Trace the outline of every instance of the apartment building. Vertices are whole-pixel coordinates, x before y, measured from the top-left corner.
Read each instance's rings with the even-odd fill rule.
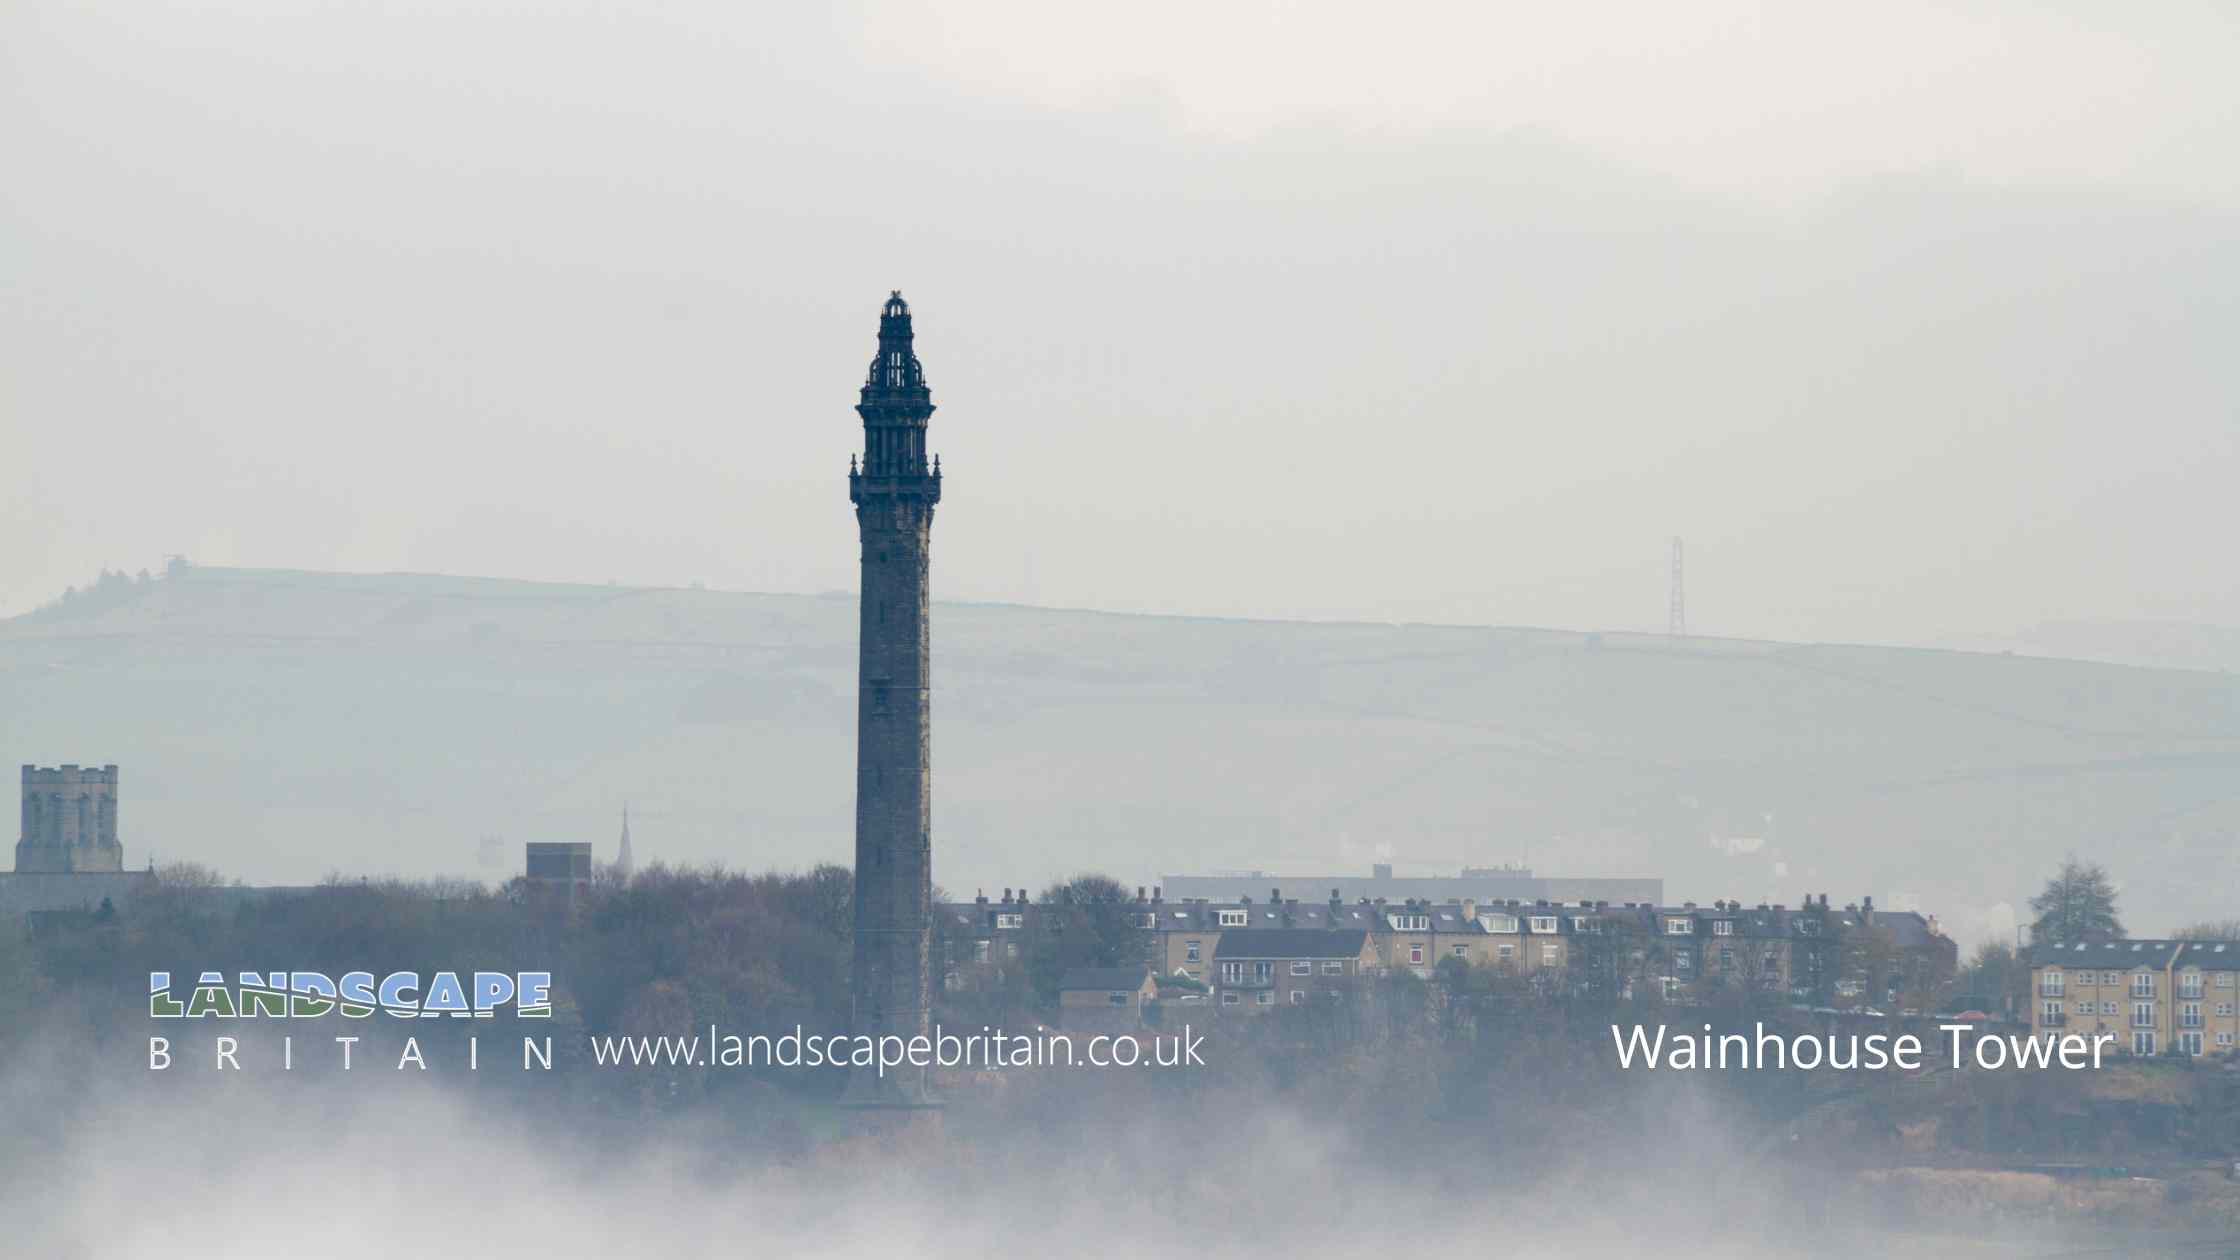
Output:
[[[2031,950],[2033,1032],[2054,1035],[2069,1033],[2114,1037],[2113,1048],[2140,1057],[2175,1053],[2191,1057],[2233,1054],[2240,1046],[2240,943],[2216,941],[2114,940],[2041,945]]]
[[[1305,1006],[1314,1002],[1343,999],[1364,976],[1375,973],[1381,965],[1370,931],[1359,928],[1296,927],[1231,929],[1223,932],[1216,947],[1214,990],[1221,1014],[1263,1013],[1280,1006]]]

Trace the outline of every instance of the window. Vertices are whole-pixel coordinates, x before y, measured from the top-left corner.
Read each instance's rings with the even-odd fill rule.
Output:
[[[2100,1013],[2105,1016],[2115,1016],[2118,1012],[2118,1004],[2114,1001],[2103,1001],[2100,1005]]]
[[[1311,961],[1301,960],[1294,960],[1290,966],[1290,974],[1296,976],[1312,975],[1313,971],[1313,965]]]
[[[2215,977],[2214,987],[2222,989],[2229,989],[2234,987],[2234,974],[2230,972],[2221,972]]]
[[[1274,995],[1272,991],[1261,991],[1255,995],[1256,1005],[1265,1006],[1272,1006],[1274,1002]]]
[[[1420,944],[1414,944],[1409,947],[1409,960],[1411,964],[1420,965],[1424,960],[1424,947]]]
[[[995,927],[999,930],[1010,930],[1023,928],[1023,913],[998,913],[995,917]]]
[[[1503,914],[1481,914],[1478,919],[1488,933],[1503,934],[1512,934],[1518,931],[1519,921],[1516,917]]]
[[[1467,959],[1468,955],[1468,946],[1463,944],[1456,944],[1451,947],[1451,955],[1456,958]]]
[[[2154,994],[2154,974],[2150,972],[2142,972],[2133,974],[2131,982],[2131,995],[2136,998],[2151,998]]]
[[[1018,956],[1019,948],[1017,942],[1005,942],[1005,954],[1007,958],[1016,959]]]
[[[1344,963],[1339,961],[1324,961],[1321,966],[1322,974],[1327,975],[1344,975]]]
[[[2134,1033],[2132,1047],[2132,1053],[2136,1056],[2153,1056],[2156,1052],[2155,1032],[2150,1031],[2139,1031]]]
[[[1123,991],[1113,991],[1108,993],[1108,1004],[1117,1007],[1125,1007],[1129,1005],[1130,995]]]
[[[2179,1024],[2180,1028],[2201,1028],[2203,1024],[2202,1006],[2200,1002],[2187,1002],[2180,1005]]]
[[[1274,964],[1270,961],[1259,961],[1254,963],[1253,970],[1255,980],[1263,982],[1270,981],[1274,973]]]
[[[2217,1044],[2221,1047],[2228,1047],[2234,1045],[2235,1039],[2234,1034],[2230,1032],[2219,1032],[2216,1036]]]
[[[1290,1003],[1295,1006],[1304,1004],[1306,997],[1306,991],[1302,990],[1290,990]]]
[[[1693,956],[1690,951],[1682,950],[1676,952],[1673,957],[1674,966],[1676,971],[1685,972],[1692,972],[1693,964]]]
[[[2133,1005],[2131,1023],[2134,1028],[2141,1027],[2151,1028],[2155,1025],[2154,1006],[2153,1002],[2135,1002]]]
[[[984,940],[974,941],[974,961],[983,964],[989,961],[991,942]]]
[[[1511,943],[1504,942],[1497,945],[1497,955],[1500,960],[1507,961],[1513,958],[1515,951],[1515,946]]]
[[[1186,961],[1190,963],[1197,963],[1201,961],[1201,940],[1186,940],[1185,945]]]
[[[2230,1016],[2234,1014],[2234,1004],[2228,1002],[2216,1004],[2215,1012],[2219,1017]]]
[[[1691,935],[1693,928],[1692,920],[1686,917],[1668,917],[1665,921],[1665,934],[1675,936],[1684,936]]]
[[[2121,973],[2112,971],[2105,973],[2102,983],[2108,986],[2116,986],[2122,983]]]
[[[1712,925],[1713,935],[1718,936],[1729,936],[1733,935],[1734,922],[1730,920],[1715,920]]]
[[[1593,918],[1575,917],[1573,921],[1573,930],[1577,933],[1599,933],[1602,929],[1601,920]]]
[[[1242,909],[1223,909],[1218,912],[1219,925],[1223,927],[1244,927],[1248,925],[1249,919],[1249,912]]]
[[[2178,998],[2200,998],[2203,992],[2203,974],[2196,970],[2190,970],[2180,974],[2178,978]]]
[[[2065,974],[2058,970],[2047,970],[2041,976],[2041,996],[2058,997],[2065,995]]]
[[[1542,964],[1551,966],[1556,965],[1560,962],[1560,945],[1553,943],[1543,943],[1542,948]]]
[[[1242,962],[1234,961],[1220,963],[1221,971],[1221,980],[1223,984],[1228,985],[1242,983],[1244,976],[1244,967]]]
[[[1721,946],[1719,952],[1719,963],[1722,970],[1731,970],[1734,962],[1734,954],[1732,946]]]
[[[1158,926],[1156,913],[1144,912],[1138,917],[1138,927],[1147,930],[1155,930]]]
[[[1394,931],[1430,931],[1429,915],[1405,914],[1390,914],[1387,920]]]
[[[1556,916],[1532,916],[1529,920],[1529,931],[1535,934],[1555,934],[1558,930],[1558,920]]]
[[[1240,995],[1233,991],[1224,991],[1221,995],[1221,1004],[1225,1006],[1232,1006],[1240,1004]]]
[[[2042,1016],[2049,1022],[2059,1019],[2064,1013],[2063,1002],[2056,1000],[2047,1000],[2042,1003]]]

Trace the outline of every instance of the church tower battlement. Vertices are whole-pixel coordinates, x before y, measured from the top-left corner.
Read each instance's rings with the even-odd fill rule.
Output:
[[[851,460],[849,491],[859,524],[861,574],[853,973],[854,1032],[907,1039],[928,1033],[931,989],[930,526],[942,489],[938,458],[928,465],[925,430],[934,408],[914,346],[910,309],[897,290],[882,308],[878,346],[856,408],[865,428],[861,463]],[[928,1102],[918,1084],[890,1073],[882,1081],[859,1073],[848,1088],[853,1102],[909,1106]]]
[[[51,768],[22,765],[21,832],[15,855],[16,873],[116,872],[122,870],[122,852],[117,825],[118,766],[111,764],[96,768],[72,764]]]

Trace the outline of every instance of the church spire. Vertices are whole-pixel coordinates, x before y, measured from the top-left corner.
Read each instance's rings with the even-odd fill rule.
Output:
[[[625,803],[622,812],[622,824],[616,863],[619,873],[625,880],[633,873],[634,861],[627,803]]]

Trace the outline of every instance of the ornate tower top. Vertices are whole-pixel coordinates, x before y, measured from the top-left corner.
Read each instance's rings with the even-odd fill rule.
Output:
[[[914,354],[912,322],[907,303],[898,290],[892,292],[882,311],[879,330],[879,350],[870,368],[862,393],[863,404],[916,402],[931,410],[921,365]]]
[[[939,500],[939,472],[927,461],[925,435],[928,421],[935,408],[913,345],[914,335],[909,307],[898,290],[891,292],[880,317],[877,354],[871,364],[856,409],[865,426],[865,448],[860,472],[851,469],[851,498],[861,504],[866,494]]]

